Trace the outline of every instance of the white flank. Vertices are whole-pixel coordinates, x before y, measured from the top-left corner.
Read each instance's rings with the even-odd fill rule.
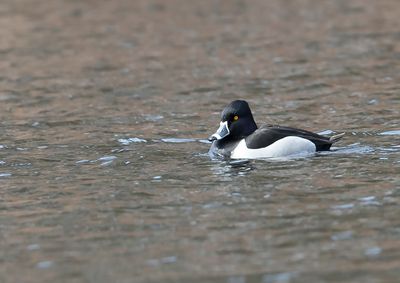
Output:
[[[236,159],[245,159],[268,158],[273,158],[290,156],[294,155],[316,153],[316,146],[310,141],[306,139],[300,137],[292,136],[287,137],[283,138],[264,148],[255,149],[251,149],[247,148],[246,144],[244,139],[240,141],[237,147],[233,150],[231,154],[231,158]]]

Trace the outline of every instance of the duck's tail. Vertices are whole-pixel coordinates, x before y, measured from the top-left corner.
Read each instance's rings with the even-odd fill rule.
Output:
[[[329,139],[329,140],[332,144],[338,142],[345,134],[344,132],[336,135],[331,136]]]

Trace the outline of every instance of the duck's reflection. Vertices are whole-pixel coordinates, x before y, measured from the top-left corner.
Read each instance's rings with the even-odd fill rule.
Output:
[[[244,176],[249,174],[252,170],[256,169],[253,161],[245,159],[240,159],[238,160],[214,160],[212,166],[210,167],[213,173],[213,174],[224,177],[225,178],[229,178],[237,176]]]

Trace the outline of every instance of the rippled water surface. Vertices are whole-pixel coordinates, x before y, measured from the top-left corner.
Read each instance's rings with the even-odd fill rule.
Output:
[[[400,275],[400,92],[400,32],[400,3],[394,0],[372,1],[186,1],[7,1],[0,6],[0,282],[214,282],[240,283],[335,282],[397,282]],[[299,127],[329,134],[345,132],[346,136],[332,151],[305,158],[283,160],[223,161],[209,159],[207,137],[217,129],[220,110],[230,101],[239,98],[248,100],[258,123],[271,123]]]

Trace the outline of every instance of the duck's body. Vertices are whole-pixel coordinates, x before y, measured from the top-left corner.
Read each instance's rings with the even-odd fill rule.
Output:
[[[309,154],[318,151],[325,151],[329,150],[332,144],[341,138],[343,134],[330,137],[324,136],[308,131],[296,128],[268,125],[258,128],[255,122],[252,114],[247,102],[242,100],[237,100],[230,103],[222,112],[220,126],[216,133],[209,137],[213,142],[209,152],[212,156],[219,156],[227,158],[239,159],[246,158],[252,159],[257,158],[265,158],[284,157],[302,154]]]

